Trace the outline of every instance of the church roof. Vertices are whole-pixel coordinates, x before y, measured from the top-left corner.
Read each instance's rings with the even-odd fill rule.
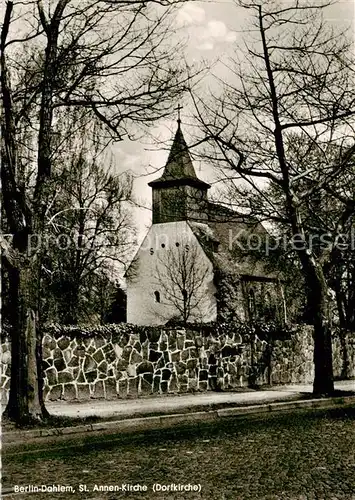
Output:
[[[161,177],[148,183],[149,186],[153,187],[157,187],[171,185],[178,185],[187,184],[206,189],[207,189],[211,186],[198,178],[194,169],[187,145],[181,129],[180,119],[178,121],[178,126],[164,171]]]
[[[281,273],[268,269],[267,262],[263,259],[250,252],[242,251],[243,243],[243,238],[247,238],[253,235],[266,235],[267,231],[256,218],[243,214],[237,212],[221,205],[209,202],[209,219],[206,223],[188,222],[195,236],[201,245],[205,253],[212,263],[215,268],[229,273],[233,273],[241,279],[253,280],[265,280],[274,281],[280,279]]]

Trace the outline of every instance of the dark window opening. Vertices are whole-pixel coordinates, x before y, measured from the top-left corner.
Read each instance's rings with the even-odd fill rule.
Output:
[[[250,320],[252,320],[255,318],[256,308],[255,298],[255,294],[253,289],[250,289],[248,293],[248,309]]]
[[[275,320],[276,318],[276,310],[275,305],[272,299],[270,292],[266,292],[264,298],[264,316],[266,321]]]
[[[155,291],[154,294],[155,298],[155,302],[160,303],[160,293],[159,291]]]
[[[162,248],[165,248],[165,244],[163,242],[161,245]]]

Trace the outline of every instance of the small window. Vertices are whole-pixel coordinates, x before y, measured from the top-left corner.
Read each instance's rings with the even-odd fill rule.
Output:
[[[265,319],[269,321],[275,319],[276,317],[276,309],[271,296],[270,292],[266,291],[264,298],[264,311],[263,311]]]
[[[248,297],[248,306],[249,316],[251,320],[254,319],[256,311],[255,293],[253,289],[252,288],[249,290]]]
[[[154,249],[152,248],[150,248],[150,255],[153,255],[154,253]]]
[[[160,293],[159,291],[155,291],[154,294],[155,298],[155,302],[158,303],[160,303]]]
[[[181,245],[179,244],[181,243],[177,242],[175,243],[176,247],[179,247]]]
[[[183,298],[186,302],[187,298],[187,294],[188,296],[187,292],[187,291],[188,290],[184,289],[182,291]]]
[[[163,242],[161,245],[162,248],[165,248],[165,244]]]

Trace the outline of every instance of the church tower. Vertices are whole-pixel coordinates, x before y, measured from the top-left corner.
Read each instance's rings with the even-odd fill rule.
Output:
[[[178,126],[170,152],[168,159],[161,177],[148,183],[152,189],[153,205],[153,224],[182,221],[207,221],[208,217],[207,200],[207,191],[210,187],[210,185],[197,178],[186,143],[181,128],[181,121],[179,117],[178,122]]]

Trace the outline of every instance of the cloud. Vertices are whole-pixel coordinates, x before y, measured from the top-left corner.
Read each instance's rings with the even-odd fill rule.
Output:
[[[200,50],[213,50],[216,43],[233,43],[236,39],[236,34],[229,30],[223,21],[217,20],[210,20],[204,27],[200,32],[198,37],[202,43],[197,47]]]
[[[197,48],[198,50],[209,51],[214,49],[214,44],[211,42],[207,41],[202,44],[197,46]]]
[[[201,7],[194,5],[191,3],[185,3],[179,10],[177,14],[177,22],[179,25],[194,24],[200,24],[204,22],[205,18],[205,10]]]
[[[213,21],[209,21],[207,25],[207,29],[209,33],[209,35],[215,38],[223,38],[225,37],[227,33],[227,28],[223,21],[211,20]]]

